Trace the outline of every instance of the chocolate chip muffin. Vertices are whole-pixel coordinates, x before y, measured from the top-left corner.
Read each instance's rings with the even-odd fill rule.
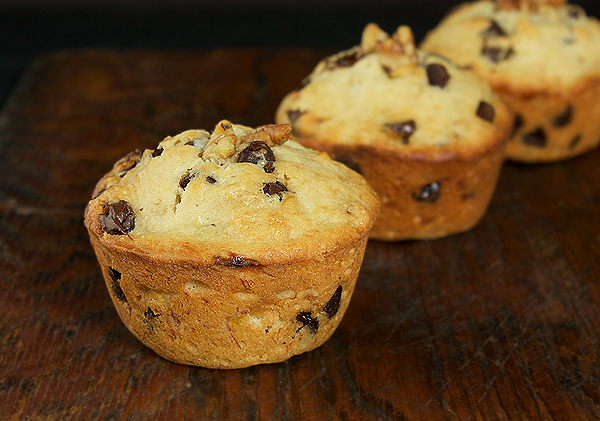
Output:
[[[421,46],[423,50],[448,56],[458,64],[470,68],[490,83],[492,87],[513,109],[517,115],[511,140],[507,146],[507,159],[529,163],[558,161],[579,155],[596,147],[600,141],[600,23],[587,15],[581,7],[567,4],[562,0],[506,0],[492,1],[484,0],[464,4],[454,10],[434,29],[426,36]]]
[[[381,240],[433,239],[468,230],[474,226],[484,214],[495,189],[503,159],[505,143],[513,124],[513,114],[490,88],[474,74],[457,67],[444,57],[419,51],[415,47],[412,31],[406,26],[400,27],[391,37],[374,24],[368,24],[364,31],[360,45],[324,59],[304,81],[304,86],[288,94],[277,109],[276,122],[291,124],[294,139],[311,148],[327,151],[332,157],[361,173],[379,195],[383,206],[369,238]]]
[[[363,257],[368,234],[379,208],[378,198],[362,177],[321,153],[309,150],[288,139],[291,129],[283,124],[253,129],[221,121],[211,134],[202,130],[192,130],[164,139],[155,150],[134,151],[115,164],[113,169],[100,180],[86,209],[85,222],[113,302],[124,323],[134,335],[164,358],[180,363],[215,368],[239,368],[256,364],[277,362],[319,346],[330,337],[348,306]]]

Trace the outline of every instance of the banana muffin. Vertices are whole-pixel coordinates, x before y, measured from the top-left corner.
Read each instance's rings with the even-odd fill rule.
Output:
[[[579,155],[596,147],[600,141],[600,23],[594,18],[588,17],[581,7],[569,4],[562,0],[483,0],[464,4],[456,8],[425,37],[420,47],[426,51],[445,55],[460,65],[469,67],[488,82],[492,87],[512,108],[516,114],[514,130],[506,151],[507,159],[529,163],[559,161]]]
[[[215,368],[240,368],[256,364],[278,362],[321,345],[331,336],[348,306],[363,257],[368,234],[379,208],[378,198],[362,177],[321,153],[307,149],[288,139],[291,129],[284,125],[265,126],[253,129],[223,120],[211,134],[203,130],[191,130],[163,140],[154,150],[134,151],[116,163],[111,171],[99,181],[85,212],[85,222],[113,302],[123,322],[139,340],[165,358],[178,363]]]
[[[378,194],[382,204],[381,212],[370,234],[370,238],[390,241],[416,239],[433,239],[468,230],[474,226],[485,213],[496,186],[503,160],[505,144],[513,124],[513,114],[487,84],[471,72],[459,68],[442,56],[424,53],[416,49],[411,28],[402,25],[391,37],[374,23],[365,27],[360,45],[324,59],[304,81],[301,88],[289,93],[280,104],[276,116],[276,122],[292,124],[292,138],[308,147],[326,151],[334,158],[361,173]]]

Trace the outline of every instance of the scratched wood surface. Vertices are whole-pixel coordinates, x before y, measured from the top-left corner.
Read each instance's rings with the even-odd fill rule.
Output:
[[[135,148],[152,148],[164,137],[191,128],[212,128],[221,117],[250,126],[272,123],[275,108],[284,94],[296,87],[323,54],[305,50],[217,50],[200,52],[106,51],[63,51],[40,58],[26,73],[0,115],[0,420],[42,420],[302,420],[591,420],[600,418],[600,149],[564,163],[534,166],[505,164],[495,196],[483,221],[470,232],[431,242],[369,243],[354,297],[339,329],[323,347],[280,364],[223,372],[179,365],[163,360],[136,340],[121,323],[113,307],[83,225],[82,212],[96,181],[116,159]]]

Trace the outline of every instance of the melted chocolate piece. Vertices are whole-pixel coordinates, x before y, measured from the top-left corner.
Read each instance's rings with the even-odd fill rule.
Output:
[[[305,113],[305,112],[298,110],[288,110],[286,113],[291,123],[294,123],[299,117]]]
[[[135,149],[135,150],[131,152],[124,158],[123,163],[127,165],[122,169],[121,169],[117,175],[122,178],[132,169],[135,167],[140,160],[143,153],[143,151],[139,149]]]
[[[295,320],[303,325],[298,329],[298,331],[304,327],[306,326],[314,333],[316,333],[318,329],[319,325],[319,323],[317,319],[313,317],[312,316],[311,312],[303,312],[299,314],[298,314]]]
[[[328,317],[331,318],[335,316],[339,309],[342,291],[343,289],[341,284],[336,290],[330,299],[326,304],[323,309],[324,312],[327,313]]]
[[[213,177],[211,176],[207,176],[206,179],[207,182],[211,184],[217,183],[216,182],[217,180]]]
[[[412,193],[412,196],[414,200],[422,202],[428,202],[432,203],[437,201],[440,196],[440,184],[437,182],[433,182],[422,187],[418,194]]]
[[[522,116],[520,114],[516,114],[515,116],[512,134],[511,133],[511,137],[515,135],[517,132],[517,131],[521,129],[524,123]]]
[[[489,122],[493,122],[495,115],[495,111],[492,105],[484,101],[480,101],[476,114],[478,117],[484,120]]]
[[[491,20],[490,22],[490,26],[482,33],[482,36],[487,37],[500,37],[508,35],[506,33],[495,20]]]
[[[144,314],[147,320],[152,320],[162,315],[159,313],[155,313],[149,306],[147,310]]]
[[[266,194],[271,195],[275,195],[275,194],[279,195],[280,202],[283,198],[282,192],[288,191],[285,185],[279,181],[277,181],[275,182],[266,183],[263,188],[263,192]]]
[[[212,259],[215,264],[227,266],[231,268],[241,267],[258,266],[260,262],[250,259],[241,256],[233,254],[228,257],[223,257],[217,256]]]
[[[401,136],[401,140],[403,144],[408,144],[410,136],[416,131],[416,124],[414,120],[403,121],[405,122],[385,124],[392,132]]]
[[[154,149],[152,153],[152,157],[156,157],[161,155],[162,154],[164,150],[163,148],[158,148],[158,147]]]
[[[263,160],[264,164],[263,168],[266,173],[272,173],[274,170],[274,165],[275,157],[270,147],[265,143],[261,141],[253,141],[239,154],[238,163],[247,162],[258,165]]]
[[[108,267],[108,273],[110,277],[112,290],[114,294],[120,301],[127,302],[127,298],[122,289],[120,284],[120,280],[122,276],[120,272],[115,269],[111,267]]]
[[[524,135],[522,139],[523,143],[531,146],[538,147],[545,147],[547,139],[546,140],[546,135],[542,128],[539,127],[534,130]]]
[[[571,8],[568,13],[568,17],[573,19],[577,19],[579,16],[579,11],[575,8]]]
[[[338,58],[332,63],[335,67],[349,67],[353,65],[361,58],[359,52],[360,51],[354,51]]]
[[[573,109],[571,105],[569,104],[564,111],[560,114],[554,117],[552,124],[554,127],[559,128],[563,127],[567,125],[572,121]]]
[[[501,48],[497,47],[492,47],[484,46],[482,49],[481,54],[487,57],[494,62],[498,62],[506,60],[510,58],[514,54],[514,50],[512,48],[506,49]]]
[[[569,145],[570,150],[571,149],[574,149],[580,141],[582,138],[582,134],[577,134],[571,141]]]
[[[448,73],[446,69],[443,65],[434,63],[434,64],[427,65],[426,69],[427,73],[428,79],[429,84],[433,86],[438,86],[443,88],[447,84],[450,79],[450,75]]]
[[[185,189],[189,183],[196,175],[196,173],[190,173],[188,172],[181,177],[179,184],[180,187],[185,190]]]
[[[99,219],[102,231],[103,231],[111,235],[123,235],[133,230],[135,226],[135,215],[133,210],[129,204],[123,200],[115,203],[104,205],[103,213],[99,215]]]

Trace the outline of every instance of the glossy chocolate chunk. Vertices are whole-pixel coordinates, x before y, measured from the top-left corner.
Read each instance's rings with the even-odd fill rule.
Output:
[[[489,122],[493,122],[495,115],[495,111],[492,105],[484,101],[480,101],[476,114],[478,117],[484,120]]]
[[[120,272],[115,269],[111,267],[108,267],[108,273],[111,280],[111,284],[112,290],[114,294],[118,299],[122,301],[127,302],[127,298],[122,289],[120,284],[120,280],[122,276]]]
[[[573,113],[573,109],[571,105],[569,104],[563,112],[553,118],[552,124],[554,127],[559,128],[563,127],[569,124],[572,120]]]
[[[155,148],[152,153],[152,157],[156,157],[161,155],[164,150],[163,148]]]
[[[179,185],[182,189],[185,189],[189,183],[196,175],[197,174],[188,172],[182,176],[180,180]]]
[[[291,123],[294,123],[299,117],[305,113],[305,112],[298,110],[288,110],[287,113],[289,119]]]
[[[131,152],[122,160],[123,166],[117,175],[122,178],[132,169],[135,167],[140,160],[143,153],[143,151],[139,149],[135,149],[135,150]]]
[[[440,184],[437,182],[433,182],[422,187],[419,193],[411,193],[414,200],[422,202],[431,202],[431,203],[435,202],[439,199],[440,195]]]
[[[263,168],[266,173],[272,173],[274,170],[274,165],[275,157],[270,147],[265,143],[261,141],[253,141],[239,154],[238,163],[249,162],[257,165],[262,164]]]
[[[118,202],[104,205],[103,213],[99,215],[99,219],[102,231],[103,231],[111,235],[123,235],[133,230],[135,226],[135,213],[129,204],[125,200],[121,200]]]
[[[215,184],[217,181],[214,177],[210,176],[207,176],[206,179],[207,182],[211,184]]]
[[[343,289],[341,284],[336,290],[330,299],[326,304],[323,309],[323,310],[328,316],[330,318],[334,317],[337,312],[338,312],[340,305],[342,291]]]
[[[582,134],[577,134],[571,141],[568,148],[573,149],[578,145],[582,138]]]
[[[359,51],[354,51],[347,54],[337,58],[333,63],[336,67],[349,67],[353,65],[360,59],[360,55]]]
[[[508,35],[506,33],[495,20],[491,20],[489,27],[481,34],[485,37],[500,37]]]
[[[308,327],[313,333],[316,333],[318,329],[319,325],[319,323],[317,319],[313,317],[312,316],[311,312],[303,312],[299,314],[298,314],[295,320],[303,325],[298,329],[298,331],[304,327]]]
[[[385,125],[394,133],[400,135],[402,143],[407,144],[409,143],[409,139],[412,134],[416,131],[416,124],[414,120],[403,121],[405,122],[396,123],[392,123]]]
[[[268,195],[279,195],[280,202],[283,198],[282,192],[288,191],[285,185],[279,181],[275,181],[277,182],[270,182],[265,184],[263,188],[263,192]]]
[[[512,134],[511,133],[511,137],[515,135],[523,126],[524,123],[523,118],[520,114],[516,114],[515,116]]]
[[[492,47],[484,46],[482,49],[481,54],[487,57],[494,62],[500,62],[508,59],[514,54],[514,50],[511,48],[506,49],[497,47]]]
[[[433,86],[445,87],[449,80],[450,80],[450,76],[445,67],[440,64],[435,63],[433,64],[427,65],[426,69],[427,73],[428,79],[429,84]]]
[[[545,147],[547,140],[546,135],[544,131],[540,126],[534,130],[524,135],[522,138],[523,143],[531,146],[538,147]]]

